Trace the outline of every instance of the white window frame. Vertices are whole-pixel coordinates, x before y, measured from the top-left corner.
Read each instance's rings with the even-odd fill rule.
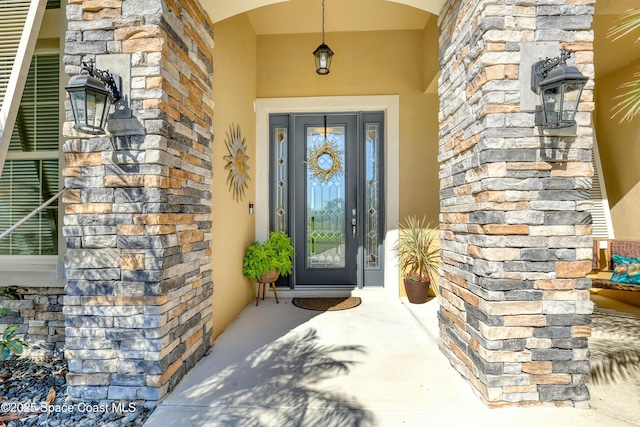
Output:
[[[58,229],[58,255],[0,255],[0,286],[49,287],[64,287],[66,283],[64,267],[64,258],[66,251],[66,243],[62,230],[64,207],[60,198],[58,213],[58,220],[60,225]],[[61,149],[61,144],[63,140],[62,127],[65,118],[64,109],[60,107],[60,120],[59,147],[57,151],[49,150],[38,152],[7,152],[5,160],[58,160],[60,173],[58,178],[59,188],[63,189],[64,183],[62,172],[64,165],[64,156]],[[61,49],[43,48],[36,47],[33,55],[56,54],[61,55]],[[64,105],[64,70],[61,64],[60,77],[60,105]]]
[[[384,151],[385,201],[385,259],[384,288],[371,288],[366,292],[387,292],[391,295],[399,296],[400,276],[396,261],[391,249],[397,241],[399,217],[399,190],[400,104],[398,95],[368,95],[364,96],[341,96],[286,98],[260,98],[255,100],[256,116],[256,194],[255,208],[257,212],[255,222],[257,240],[265,240],[269,232],[269,200],[270,196],[269,179],[269,113],[319,112],[385,111],[385,146]]]

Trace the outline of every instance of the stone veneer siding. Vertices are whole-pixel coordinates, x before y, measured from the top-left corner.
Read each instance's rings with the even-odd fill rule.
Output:
[[[29,343],[24,349],[23,355],[33,357],[46,357],[62,352],[65,341],[65,320],[63,312],[63,304],[64,290],[59,287],[19,287],[20,299],[0,299],[0,307],[13,310],[5,316],[0,316],[0,330],[4,330],[7,326],[15,325],[19,326],[17,333]]]
[[[211,90],[213,36],[210,21],[197,2],[190,0],[69,0],[64,62],[68,75],[79,74],[81,62],[93,58],[117,65],[125,70],[125,111],[118,110],[110,119],[108,135],[95,137],[78,133],[72,127],[70,107],[67,101],[65,131],[65,187],[72,189],[65,194],[64,234],[67,242],[66,266],[68,275],[64,305],[67,334],[65,356],[69,362],[68,393],[72,398],[157,400],[167,393],[210,347],[213,285],[211,271],[211,161],[213,104]]]
[[[578,115],[577,137],[542,137],[534,123],[534,114],[520,110],[520,47],[523,42],[558,41],[574,52],[580,70],[593,79],[592,20],[594,0],[449,0],[441,16],[440,51],[440,138],[441,234],[442,256],[440,312],[441,346],[455,368],[467,378],[488,406],[527,405],[585,406],[589,396],[586,383],[590,370],[588,344],[592,307],[589,297],[590,280],[584,277],[591,269],[591,218],[584,208],[589,195],[593,170],[591,162],[592,136],[590,113],[593,109],[593,80],[584,91]]]

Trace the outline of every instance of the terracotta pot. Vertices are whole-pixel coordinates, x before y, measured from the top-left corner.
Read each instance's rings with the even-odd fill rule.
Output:
[[[271,283],[275,282],[278,278],[280,274],[276,271],[271,271],[266,273],[259,277],[257,282],[260,283]]]
[[[425,303],[428,299],[428,294],[430,285],[430,281],[426,281],[416,282],[404,279],[404,283],[405,289],[409,302],[416,304],[421,304]]]

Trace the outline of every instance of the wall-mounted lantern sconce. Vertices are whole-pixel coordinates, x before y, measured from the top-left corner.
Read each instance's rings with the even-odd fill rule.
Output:
[[[254,214],[254,204],[250,202],[249,205],[249,214],[252,215]]]
[[[122,79],[116,74],[111,74],[108,70],[104,71],[94,67],[94,63],[91,59],[89,63],[83,62],[82,71],[87,72],[71,78],[69,84],[65,88],[69,95],[75,123],[74,129],[82,132],[92,134],[104,134],[106,124],[110,106],[121,99],[120,88]]]
[[[566,61],[573,52],[565,50],[563,46],[559,57],[539,61],[533,64],[531,89],[541,95],[542,103],[541,111],[536,112],[536,124],[545,128],[561,128],[576,126],[575,116],[582,91],[588,79],[574,66],[567,65]]]
[[[334,52],[325,44],[324,15],[325,15],[324,0],[322,2],[322,42],[316,49],[313,53],[315,60],[316,70],[317,74],[322,75],[326,75],[330,73],[330,68],[332,59]]]

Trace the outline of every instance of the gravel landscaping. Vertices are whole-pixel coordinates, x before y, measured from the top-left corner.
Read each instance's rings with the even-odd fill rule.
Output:
[[[104,402],[95,401],[73,402],[67,398],[65,375],[67,371],[67,363],[59,358],[43,360],[12,358],[0,363],[0,427],[41,426],[71,426],[75,427],[90,426],[108,427],[125,426],[142,426],[155,407],[142,401]]]

